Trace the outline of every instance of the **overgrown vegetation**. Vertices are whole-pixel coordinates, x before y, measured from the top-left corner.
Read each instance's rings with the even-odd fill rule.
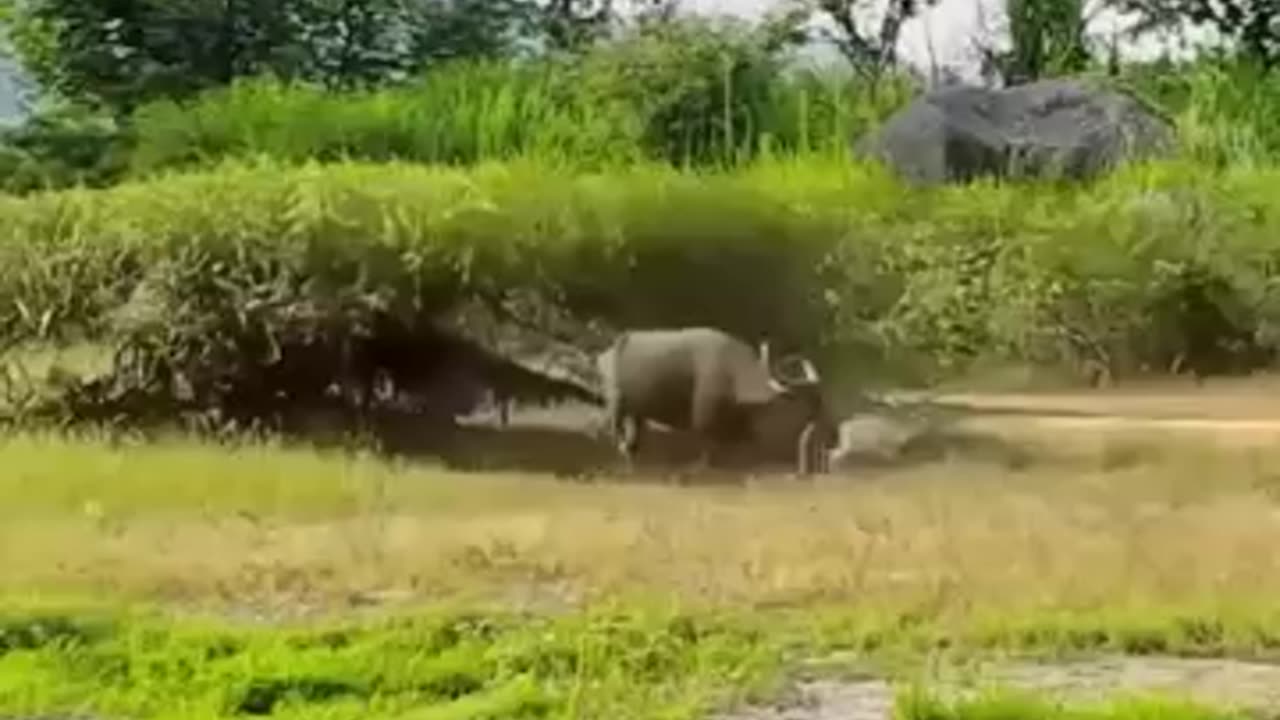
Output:
[[[800,659],[816,660],[806,674],[875,670],[901,681],[900,717],[1184,717],[1227,717],[1171,702],[1122,703],[1078,711],[1011,695],[961,702],[940,693],[912,694],[992,653],[1048,661],[1089,653],[1269,658],[1280,644],[1272,563],[1276,454],[1240,455],[1160,438],[1127,447],[1119,439],[1066,456],[1037,454],[1016,469],[962,454],[949,463],[860,472],[861,481],[801,486],[758,485],[737,490],[630,485],[577,486],[526,475],[453,475],[429,468],[245,443],[231,452],[185,441],[139,444],[27,435],[6,439],[0,452],[0,591],[0,711],[26,715],[76,711],[130,717],[348,716],[701,718],[732,703],[774,696]],[[168,601],[164,613],[128,603]]]
[[[271,633],[216,624],[177,628],[158,619],[120,623],[71,622],[61,634],[39,632],[59,621],[20,615],[0,619],[0,638],[13,638],[13,646],[0,653],[0,707],[12,712],[37,713],[74,706],[109,715],[184,717],[311,717],[318,711],[335,718],[399,717],[448,718],[550,718],[554,717],[649,718],[659,706],[668,717],[696,719],[722,697],[726,680],[761,683],[778,661],[777,645],[748,631],[698,622],[675,615],[645,617],[607,616],[561,620],[467,613],[443,613],[421,618]]]
[[[271,372],[281,382],[298,379],[291,352],[314,363],[319,341],[338,352],[317,378],[320,385],[342,373],[338,351],[349,339],[417,329],[463,302],[480,302],[509,314],[547,306],[618,327],[708,322],[747,337],[773,336],[783,347],[804,348],[834,368],[858,368],[858,381],[891,365],[898,381],[923,381],[962,371],[976,360],[1044,363],[1127,376],[1181,365],[1202,373],[1240,372],[1269,363],[1277,348],[1274,289],[1278,215],[1271,170],[1233,170],[1206,177],[1196,165],[1163,164],[1133,168],[1089,188],[974,187],[907,191],[879,170],[847,164],[780,161],[733,173],[690,175],[657,166],[590,176],[523,162],[458,171],[389,164],[286,167],[260,163],[124,185],[106,192],[68,192],[0,202],[6,237],[0,334],[8,345],[62,339],[103,341],[119,358],[110,391],[215,409],[231,391],[260,395]]]
[[[793,617],[789,633],[740,617],[714,618],[672,611],[629,613],[605,610],[570,618],[440,611],[384,620],[336,622],[272,631],[213,621],[176,623],[151,615],[106,615],[98,607],[74,619],[54,611],[7,611],[0,615],[0,709],[31,715],[73,707],[106,715],[186,718],[311,717],[318,713],[335,718],[558,718],[705,718],[708,713],[775,693],[785,655],[806,645]],[[975,699],[956,700],[903,683],[898,691],[895,716],[901,720],[998,719],[1125,720],[1153,717],[1187,720],[1235,720],[1249,716],[1239,711],[1214,711],[1185,700],[1138,697],[1080,706],[1054,702],[1027,692],[990,692]],[[897,643],[894,631],[886,624],[886,642]]]
[[[275,81],[247,81],[188,106],[165,101],[141,108],[134,121],[138,148],[132,153],[133,171],[141,173],[173,167],[201,167],[228,157],[265,156],[288,162],[341,159],[466,164],[521,157],[589,171],[649,161],[698,166],[733,165],[768,154],[846,154],[851,141],[900,103],[908,88],[904,84],[884,90],[873,105],[852,82],[808,71],[781,82],[765,58],[741,58],[737,68],[723,68],[713,45],[698,47],[696,35],[685,50],[702,58],[662,57],[663,46],[648,47],[642,42],[596,58],[580,69],[551,63],[513,68],[498,64],[456,64],[429,75],[409,87],[338,96],[303,86],[287,86]],[[647,67],[644,78],[634,78],[636,66]]]
[[[157,25],[146,32],[94,39],[108,27],[93,18],[118,11],[58,0],[31,0],[28,11],[11,12],[15,47],[40,80],[75,105],[75,117],[40,116],[33,128],[9,134],[1,174],[4,189],[19,192],[85,182],[95,186],[162,169],[207,167],[230,157],[267,156],[283,162],[346,159],[459,164],[525,158],[590,170],[657,161],[684,167],[731,167],[779,155],[847,157],[850,144],[921,89],[920,80],[894,64],[894,54],[853,21],[834,35],[858,72],[796,63],[795,52],[807,13],[784,11],[758,26],[660,14],[562,54],[519,56],[514,38],[575,26],[516,9],[521,3],[408,3],[361,0],[368,7],[346,49],[320,41],[336,18],[318,10],[324,0],[273,0],[262,17],[242,18],[244,37],[231,45],[183,35],[212,32],[209,18],[183,20],[190,8],[118,21]],[[1033,79],[1054,71],[1103,73],[1150,99],[1179,123],[1184,148],[1192,159],[1214,166],[1271,164],[1280,146],[1272,119],[1280,102],[1274,73],[1247,54],[1119,65],[1091,55],[1071,17],[1081,3],[1049,6],[1048,15],[1029,2],[1020,2],[1015,47],[992,61],[1013,78]],[[406,18],[384,22],[386,13],[444,11],[455,15],[434,17],[419,34],[398,38]],[[167,49],[176,42],[205,48],[209,57],[183,58]],[[313,8],[272,24],[291,2]],[[919,10],[911,3],[899,3],[897,24]],[[825,13],[844,18],[848,3],[832,3]],[[100,113],[102,122],[85,125],[84,113]],[[120,44],[114,60],[100,50]]]
[[[862,23],[851,0],[793,4],[753,27],[683,17],[670,2],[644,2],[637,19],[595,0],[267,0],[251,3],[0,0],[0,50],[17,55],[45,89],[41,113],[0,140],[0,342],[6,419],[171,424],[238,430],[328,403],[332,384],[355,392],[334,402],[343,413],[362,414],[379,370],[411,384],[441,349],[430,325],[464,307],[595,350],[601,328],[706,323],[818,359],[836,397],[869,382],[929,383],[991,362],[1059,366],[1089,376],[1240,372],[1272,364],[1280,347],[1280,129],[1274,34],[1259,3],[1237,0],[1219,17],[1202,3],[1127,2],[1152,26],[1186,18],[1240,40],[1237,52],[1137,65],[1103,57],[1086,41],[1085,3],[1012,0],[1011,49],[986,54],[1007,81],[1086,71],[1131,88],[1176,122],[1181,154],[1082,186],[992,184],[913,191],[850,156],[852,142],[923,88],[895,55],[902,24],[930,2],[893,0],[878,29]],[[231,442],[236,450],[112,434],[110,441],[5,434],[0,462],[0,588],[6,609],[0,610],[0,711],[27,715],[78,710],[108,717],[690,718],[776,688],[792,660],[846,651],[886,672],[994,653],[1274,656],[1280,641],[1275,599],[1274,458],[1107,444],[1098,458],[1060,463],[1005,445],[994,464],[965,458],[882,474],[860,485],[719,489],[563,485],[538,477],[453,476],[356,454],[323,455]],[[899,718],[1232,718],[1170,701],[1068,709],[1020,695],[964,700],[904,693]],[[21,378],[12,359],[69,345],[95,355],[94,371]],[[816,11],[852,73],[792,64]],[[382,619],[279,626],[295,615],[396,602],[431,607]],[[115,599],[220,611],[217,621],[103,609]],[[71,608],[30,610],[61,594],[94,599]],[[248,628],[224,617],[231,610],[272,625]]]
[[[231,158],[267,157],[282,162],[351,160],[465,164],[522,159],[592,172],[656,161],[683,167],[735,167],[779,157],[848,160],[853,143],[919,91],[910,79],[900,75],[882,79],[874,92],[858,79],[836,72],[800,68],[780,74],[779,60],[730,32],[706,34],[695,29],[638,38],[571,64],[554,61],[514,64],[492,61],[453,62],[402,86],[334,94],[318,87],[265,79],[245,79],[191,101],[160,100],[138,108],[125,128],[108,131],[117,121],[89,116],[45,115],[28,129],[9,133],[5,189],[16,192],[81,183],[99,185],[170,169],[202,169]],[[1188,67],[1164,63],[1129,68],[1111,81],[1147,99],[1176,122],[1183,156],[1208,167],[1269,166],[1280,154],[1280,138],[1269,120],[1280,108],[1276,79],[1247,65],[1202,61]],[[73,142],[77,155],[58,149]]]

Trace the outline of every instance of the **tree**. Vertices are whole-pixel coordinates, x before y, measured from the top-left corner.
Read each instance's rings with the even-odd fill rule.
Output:
[[[711,18],[683,15],[664,21],[633,24],[613,38],[565,64],[560,78],[576,104],[619,111],[607,125],[610,131],[628,135],[628,143],[644,147],[647,156],[678,164],[733,162],[756,151],[769,109],[774,106],[782,62],[780,55],[787,47],[785,25],[772,18],[755,26],[732,18]]]
[[[12,25],[19,57],[42,85],[62,96],[126,111],[145,99],[158,96],[181,97],[264,69],[287,70],[270,53],[285,52],[298,32],[295,18],[282,3],[241,0],[25,0],[15,5]]]
[[[1005,76],[1012,83],[1032,81],[1045,76],[1078,72],[1088,66],[1090,55],[1085,40],[1086,21],[1083,0],[1007,0],[1006,4],[1012,48],[1006,60]]]
[[[606,34],[616,16],[612,0],[528,0],[526,10],[533,34],[543,40],[551,51],[578,51]]]
[[[1002,23],[991,25],[980,6],[978,12],[978,30],[970,39],[970,47],[976,54],[982,75],[988,82],[1003,81],[1006,85],[1032,81],[1043,77],[1078,72],[1088,67],[1095,58],[1089,29],[1100,13],[1108,8],[1111,0],[1012,0],[1005,0],[1005,11]],[[1110,61],[1116,58],[1113,35],[1098,54],[1111,53]]]
[[[1134,30],[1141,32],[1164,27],[1177,27],[1185,20],[1196,26],[1210,26],[1224,37],[1234,39],[1238,51],[1246,58],[1269,70],[1280,64],[1280,0],[1114,0],[1117,9],[1139,15],[1143,22]]]
[[[834,31],[825,29],[820,33],[832,43],[853,68],[874,84],[887,70],[897,64],[897,48],[903,24],[923,10],[937,4],[938,0],[888,0],[878,28],[872,31],[857,16],[868,9],[871,0],[814,0],[815,6],[834,26]]]
[[[813,18],[814,10],[803,3],[782,3],[767,12],[761,19],[754,33],[762,49],[769,53],[779,53],[802,45],[809,39],[805,28]]]
[[[273,66],[273,74],[297,77],[320,83],[332,89],[348,89],[401,79],[419,64],[414,52],[411,15],[412,6],[397,0],[311,0],[293,3],[292,16],[297,22],[291,37],[281,37],[282,47],[296,46],[301,63],[285,61],[283,70]],[[261,54],[271,58],[273,48],[264,47]]]
[[[9,25],[18,55],[41,84],[65,97],[127,113],[139,104],[158,98],[183,98],[242,77],[266,74],[341,88],[394,82],[439,59],[490,54],[507,50],[514,25],[522,16],[523,0],[0,0],[9,4]]]
[[[631,0],[632,18],[639,25],[651,24],[658,24],[674,22],[679,18],[680,10],[678,0]]]
[[[424,67],[442,61],[461,58],[487,58],[507,56],[515,52],[520,40],[524,39],[529,10],[524,0],[419,0],[412,15],[411,29],[415,56]]]

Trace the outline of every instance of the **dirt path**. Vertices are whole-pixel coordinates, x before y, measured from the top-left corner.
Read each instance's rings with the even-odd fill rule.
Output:
[[[1189,382],[1164,381],[1139,383],[1110,389],[1044,392],[961,392],[939,393],[906,392],[890,394],[896,399],[911,401],[927,400],[948,405],[1001,413],[1117,417],[1152,420],[1163,419],[1184,419],[1280,422],[1280,377],[1264,376],[1259,378],[1214,380],[1199,386]]]
[[[965,683],[944,679],[925,688],[949,698],[970,697],[983,688],[996,687],[1042,693],[1046,699],[1071,703],[1101,703],[1118,695],[1158,693],[1171,699],[1187,699],[1213,708],[1264,711],[1280,707],[1280,666],[1229,660],[1152,657],[1137,658],[1111,657],[1088,661],[1057,664],[1014,664],[986,668],[975,682]],[[719,716],[714,720],[891,720],[896,688],[884,680],[837,681],[824,680],[802,683],[794,689],[793,696],[773,707],[752,708]]]
[[[960,428],[1003,435],[1044,436],[1051,433],[1100,436],[1123,434],[1168,435],[1177,434],[1223,446],[1243,447],[1265,447],[1280,441],[1280,379],[1270,378],[1222,381],[1197,386],[1191,383],[1150,383],[1129,388],[1067,392],[1009,393],[896,393],[889,396],[894,403],[928,402],[940,407],[963,411],[967,416],[957,422]]]
[[[1110,389],[1044,392],[959,392],[937,393],[910,391],[887,393],[887,399],[894,404],[926,403],[972,412],[980,422],[1010,424],[1033,423],[1041,426],[1107,430],[1122,427],[1205,432],[1228,431],[1250,433],[1280,432],[1280,376],[1237,380],[1215,380],[1198,387],[1190,382],[1150,382]],[[513,414],[512,423],[577,430],[596,422],[599,409],[571,404],[547,409],[522,407]]]
[[[1219,445],[1263,447],[1280,443],[1280,377],[1205,383],[1159,383],[1111,390],[1027,393],[900,393],[891,397],[896,402],[927,402],[967,412],[957,425],[969,430],[1032,437],[1077,433],[1082,436],[1107,437],[1118,433],[1159,434],[1177,433]],[[1014,664],[984,668],[977,687],[943,679],[928,688],[949,697],[962,697],[985,685],[1032,691],[1066,702],[1097,702],[1125,694],[1159,693],[1174,699],[1189,699],[1215,708],[1266,711],[1280,707],[1280,666],[1220,659],[1185,659],[1162,657],[1110,657],[1081,662],[1057,664]],[[883,679],[852,681],[816,680],[798,685],[790,698],[774,707],[752,708],[720,716],[715,720],[890,720],[894,708],[895,686]]]

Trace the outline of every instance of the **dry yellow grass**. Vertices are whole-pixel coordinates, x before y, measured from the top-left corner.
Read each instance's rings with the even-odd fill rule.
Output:
[[[1280,486],[1280,453],[1202,449],[1184,441],[1080,445],[1071,460],[1035,460],[1019,468],[966,458],[831,477],[812,483],[766,477],[745,486],[679,487],[635,483],[575,485],[538,477],[460,475],[425,467],[259,446],[235,451],[176,441],[158,446],[116,447],[94,442],[24,436],[0,445],[0,592],[92,592],[108,596],[237,604],[267,602],[310,607],[378,594],[407,600],[484,599],[543,607],[613,597],[675,599],[692,604],[845,604],[868,608],[1017,611],[1266,602],[1280,590],[1280,513],[1268,492]]]

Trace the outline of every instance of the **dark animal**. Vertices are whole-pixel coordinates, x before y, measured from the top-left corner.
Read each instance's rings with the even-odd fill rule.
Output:
[[[655,421],[673,429],[694,431],[702,443],[701,463],[716,464],[731,446],[747,447],[762,458],[792,460],[801,476],[826,469],[826,450],[834,438],[834,423],[829,416],[822,395],[819,374],[808,360],[802,360],[804,379],[785,383],[773,375],[766,345],[758,353],[746,343],[718,329],[702,327],[623,332],[596,360],[601,379],[608,427],[628,463],[632,463],[647,421]]]

